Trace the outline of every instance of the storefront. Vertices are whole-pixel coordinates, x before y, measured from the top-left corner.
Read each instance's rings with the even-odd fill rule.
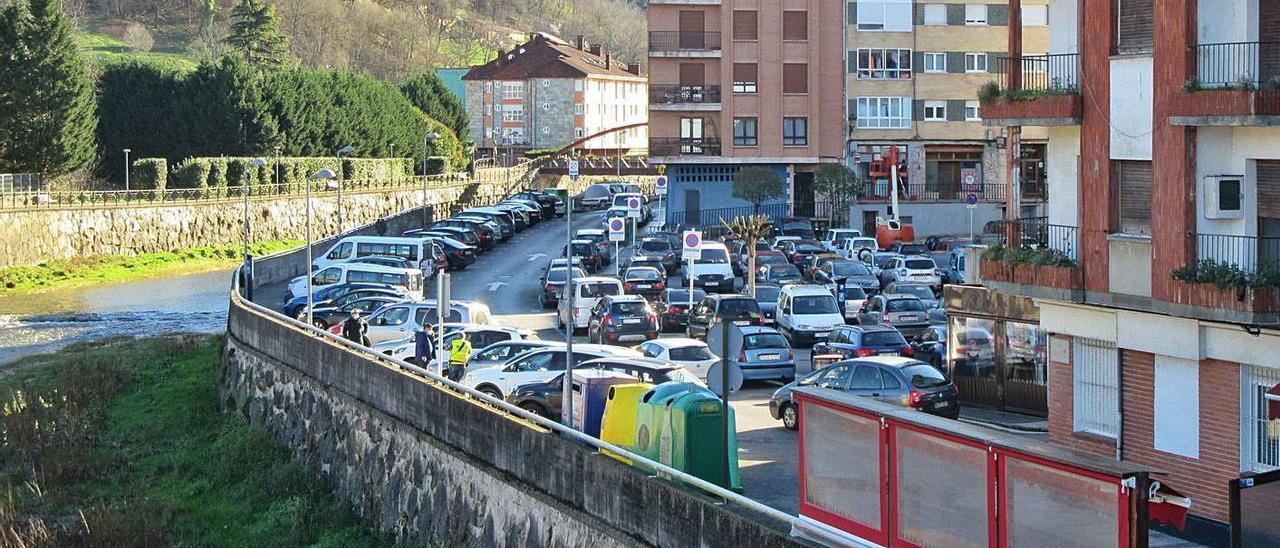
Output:
[[[1047,334],[1039,325],[1039,311],[1032,299],[996,292],[983,287],[948,285],[943,292],[948,322],[948,371],[959,389],[962,404],[986,407],[1007,411],[1047,416]]]

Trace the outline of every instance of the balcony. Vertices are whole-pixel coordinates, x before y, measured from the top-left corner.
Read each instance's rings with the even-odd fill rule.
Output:
[[[721,109],[721,87],[717,85],[662,85],[654,84],[649,86],[649,101],[651,110],[680,111],[715,111]]]
[[[1189,81],[1173,105],[1171,124],[1189,126],[1280,126],[1280,42],[1228,42],[1197,45],[1197,75]]]
[[[984,125],[991,126],[1067,126],[1080,125],[1083,111],[1079,85],[1080,81],[1079,53],[1013,57],[995,57],[992,70],[999,75],[999,80],[988,83],[980,91],[981,109]],[[1015,86],[1009,80],[1009,66],[1021,66],[1021,83]]]
[[[674,5],[678,6],[691,5],[721,5],[722,1],[720,0],[649,0],[648,5]]]
[[[721,53],[721,36],[720,32],[652,31],[649,34],[649,51],[650,57],[672,57],[697,58],[720,57]]]
[[[1172,301],[1177,304],[1199,307],[1213,317],[1225,320],[1256,324],[1278,323],[1280,317],[1280,270],[1280,238],[1211,234],[1194,234],[1198,261],[1170,273],[1174,286]]]
[[[911,182],[899,185],[899,201],[903,203],[932,203],[965,202],[970,194],[976,194],[979,202],[1004,204],[1007,192],[1005,183],[983,183],[972,185],[966,185],[959,183],[922,182]],[[857,191],[857,202],[862,203],[870,203],[887,202],[891,200],[891,189],[887,180],[881,180],[865,182]],[[1042,202],[1047,200],[1046,189],[1043,183],[1035,184],[1030,181],[1023,181],[1022,202]]]
[[[1083,272],[1079,265],[1079,244],[1078,229],[1074,226],[1049,224],[1046,218],[1027,218],[1010,222],[1000,221],[995,223],[999,241],[983,253],[979,268],[979,276],[984,285],[1002,292],[1030,297],[1075,301],[1082,300],[1084,291]]]
[[[649,153],[651,159],[656,158],[695,157],[717,157],[721,155],[721,142],[719,138],[650,138]]]

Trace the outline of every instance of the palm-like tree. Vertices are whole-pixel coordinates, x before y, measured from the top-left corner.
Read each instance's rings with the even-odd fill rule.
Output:
[[[745,248],[748,255],[748,269],[745,274],[748,288],[748,294],[754,298],[756,294],[756,282],[755,278],[756,266],[756,242],[765,237],[770,229],[769,217],[762,215],[752,215],[744,217],[737,217],[730,221],[726,221],[721,217],[721,222],[731,233],[735,235],[745,243]]]

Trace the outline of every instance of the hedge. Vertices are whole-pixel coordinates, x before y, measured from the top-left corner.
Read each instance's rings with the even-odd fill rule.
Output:
[[[167,160],[160,158],[141,158],[132,162],[132,184],[131,189],[138,190],[166,190],[168,177],[168,165]]]
[[[338,170],[338,157],[283,157],[278,159],[265,157],[266,165],[249,170],[249,180],[255,194],[267,192],[281,193],[302,191],[309,177],[322,168]],[[223,158],[188,158],[177,165],[174,170],[174,186],[180,188],[203,188],[215,190],[215,195],[228,196],[228,187],[241,187],[246,167],[252,162],[253,158]],[[369,179],[382,181],[399,180],[411,177],[414,171],[413,158],[342,158],[341,178],[348,180],[364,180]],[[441,159],[434,167],[429,159],[428,168],[444,170],[445,159]],[[280,186],[276,188],[277,162],[279,171]]]

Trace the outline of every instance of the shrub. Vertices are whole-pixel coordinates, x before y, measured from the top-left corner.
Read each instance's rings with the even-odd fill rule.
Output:
[[[155,41],[151,32],[142,24],[134,22],[127,25],[123,38],[124,42],[128,44],[130,49],[135,52],[147,52],[151,51]]]
[[[136,160],[132,163],[132,180],[134,184],[133,188],[141,190],[165,190],[168,182],[168,165],[166,160],[162,158],[144,158]]]
[[[1280,286],[1280,271],[1270,265],[1263,265],[1255,272],[1248,272],[1242,269],[1237,265],[1210,259],[1203,259],[1172,271],[1171,277],[1175,280],[1193,284],[1210,284],[1220,289],[1226,289],[1245,286],[1274,288]]]
[[[998,82],[990,81],[984,84],[979,88],[978,97],[981,102],[991,102],[997,100],[1001,95],[1001,88]]]

